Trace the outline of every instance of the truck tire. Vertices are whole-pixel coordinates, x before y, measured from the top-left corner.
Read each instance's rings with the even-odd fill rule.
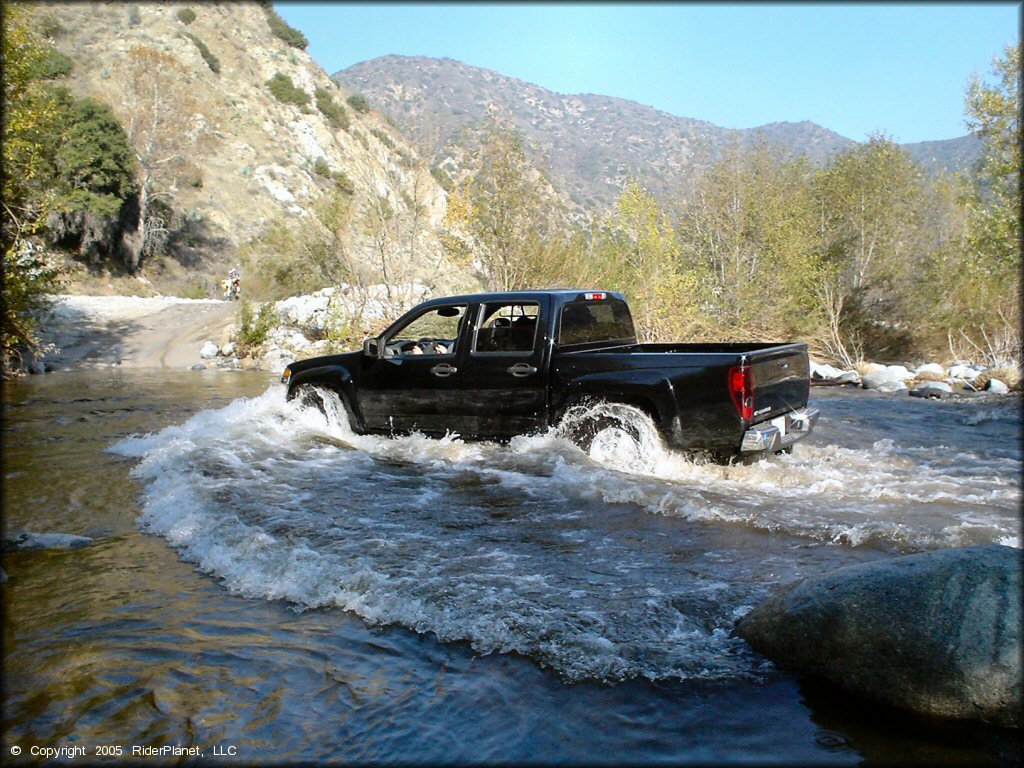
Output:
[[[642,441],[642,436],[637,420],[648,416],[637,407],[620,403],[599,402],[589,405],[575,405],[567,409],[563,415],[558,429],[584,452],[589,453],[599,435],[609,430],[617,430],[625,434],[639,447]]]
[[[297,400],[302,407],[316,407],[322,414],[327,415],[327,409],[321,390],[313,385],[309,384],[300,384],[290,393],[289,400]]]

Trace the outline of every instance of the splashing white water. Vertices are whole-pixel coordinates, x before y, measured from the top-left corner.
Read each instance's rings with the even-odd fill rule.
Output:
[[[743,466],[707,464],[666,449],[647,417],[621,410],[585,455],[558,431],[515,438],[508,446],[456,438],[359,436],[351,432],[340,404],[327,393],[327,414],[286,401],[277,386],[261,396],[198,414],[182,425],[120,442],[111,450],[140,459],[134,475],[145,485],[141,528],[164,538],[186,558],[242,596],[288,600],[298,608],[341,607],[371,622],[399,624],[449,640],[467,640],[481,653],[513,651],[529,655],[570,679],[756,676],[758,664],[728,632],[736,616],[755,604],[770,582],[799,566],[791,551],[809,548],[845,557],[836,544],[907,550],[992,542],[1018,544],[1016,511],[1020,495],[1018,458],[964,449],[909,445],[889,435],[857,448],[807,441],[794,454]]]

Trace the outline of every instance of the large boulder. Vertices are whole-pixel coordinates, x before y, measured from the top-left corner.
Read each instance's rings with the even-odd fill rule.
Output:
[[[914,374],[909,371],[904,365],[893,365],[871,370],[862,375],[861,380],[864,389],[873,389],[884,392],[891,392],[906,389],[905,382],[914,378]]]
[[[1002,726],[1022,727],[1021,612],[1021,551],[1011,547],[992,545],[934,551],[846,567],[821,577],[810,578],[784,588],[738,622],[737,632],[756,649],[782,666],[807,675],[823,678],[861,696],[921,713],[964,719],[978,719]]]

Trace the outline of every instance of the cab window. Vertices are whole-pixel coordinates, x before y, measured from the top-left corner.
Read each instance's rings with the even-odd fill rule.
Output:
[[[532,353],[536,344],[539,310],[539,304],[535,302],[506,303],[487,303],[481,306],[478,327],[472,350],[475,353]]]
[[[384,357],[420,355],[451,355],[455,353],[461,324],[467,309],[466,305],[451,305],[434,308],[418,315],[391,334],[385,344]]]
[[[558,345],[568,345],[608,341],[621,341],[635,338],[635,331],[628,307],[624,302],[613,298],[601,301],[574,301],[564,305],[561,312]]]

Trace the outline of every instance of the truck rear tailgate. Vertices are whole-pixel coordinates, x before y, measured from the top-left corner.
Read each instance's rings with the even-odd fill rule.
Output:
[[[806,406],[809,393],[809,366],[806,343],[795,343],[750,353],[745,363],[751,367],[754,390],[754,399],[751,423],[758,423]]]

